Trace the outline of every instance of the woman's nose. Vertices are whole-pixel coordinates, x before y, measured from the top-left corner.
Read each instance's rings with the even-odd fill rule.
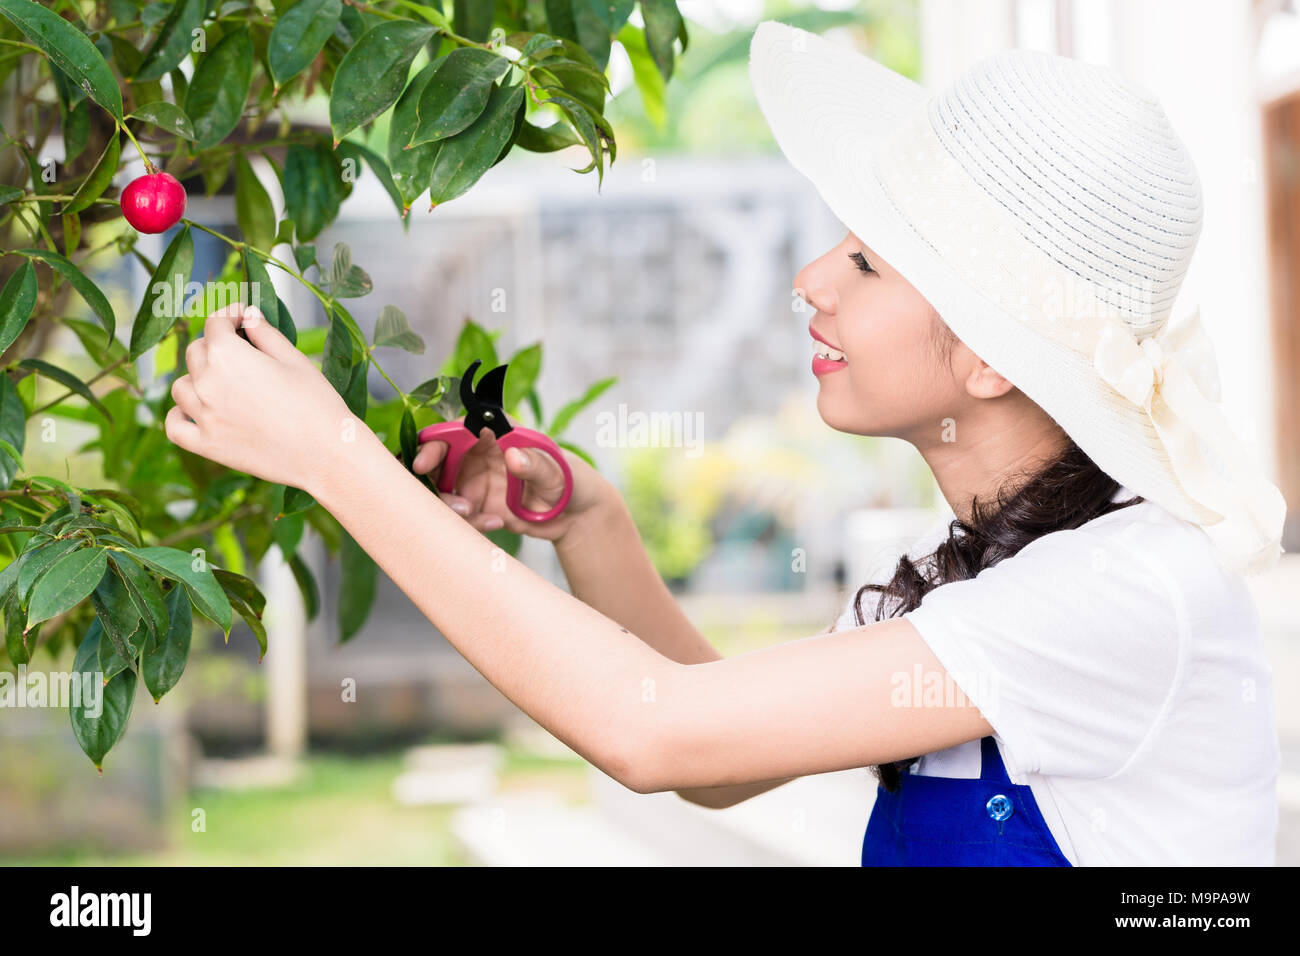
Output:
[[[800,281],[805,275],[801,273],[796,278],[794,293],[814,309],[824,313],[833,314],[838,301],[838,295],[834,286],[824,283],[806,284]]]

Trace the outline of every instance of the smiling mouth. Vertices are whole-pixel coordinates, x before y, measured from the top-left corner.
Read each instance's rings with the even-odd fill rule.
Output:
[[[844,361],[844,353],[840,350],[832,347],[822,342],[814,340],[814,353],[816,357],[832,361]]]

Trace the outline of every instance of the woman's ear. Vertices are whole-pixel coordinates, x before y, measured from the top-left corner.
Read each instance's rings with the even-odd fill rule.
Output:
[[[1012,390],[1016,386],[982,360],[976,357],[973,365],[965,381],[965,387],[968,394],[976,398],[995,398],[1003,396]]]

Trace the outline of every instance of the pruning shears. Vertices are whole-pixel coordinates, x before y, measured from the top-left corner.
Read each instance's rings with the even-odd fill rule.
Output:
[[[572,495],[573,481],[571,470],[560,449],[551,438],[533,429],[512,426],[507,420],[503,405],[504,384],[508,362],[483,374],[476,387],[472,382],[482,362],[476,359],[469,366],[460,380],[460,399],[466,411],[464,420],[438,423],[426,427],[417,434],[419,444],[437,440],[448,444],[437,487],[443,494],[454,491],[461,462],[465,453],[476,444],[483,427],[491,428],[499,445],[504,449],[512,447],[539,449],[557,462],[564,476],[564,491],[556,505],[544,512],[531,511],[522,506],[523,480],[507,470],[507,505],[512,513],[526,521],[538,523],[552,519],[564,511]]]

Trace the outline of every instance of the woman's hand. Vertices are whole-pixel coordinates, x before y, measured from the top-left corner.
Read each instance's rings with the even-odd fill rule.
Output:
[[[524,481],[522,507],[542,513],[556,505],[563,494],[564,478],[559,466],[548,454],[537,448],[501,448],[490,428],[485,426],[480,433],[479,441],[465,453],[460,465],[455,493],[439,493],[441,498],[479,531],[490,531],[500,528],[556,542],[569,532],[577,521],[590,513],[612,486],[582,458],[561,448],[573,475],[574,489],[568,504],[561,514],[546,522],[525,521],[513,514],[506,505],[507,471]],[[411,466],[417,474],[428,474],[436,486],[448,445],[435,439],[422,445]]]
[[[297,487],[312,493],[321,461],[341,458],[327,453],[338,444],[357,440],[357,429],[365,427],[308,357],[301,352],[253,306],[233,304],[208,316],[203,336],[186,347],[187,374],[174,380],[171,391],[176,404],[166,415],[164,426],[167,438],[180,447],[231,468],[270,481]],[[242,327],[249,340],[237,334]]]

